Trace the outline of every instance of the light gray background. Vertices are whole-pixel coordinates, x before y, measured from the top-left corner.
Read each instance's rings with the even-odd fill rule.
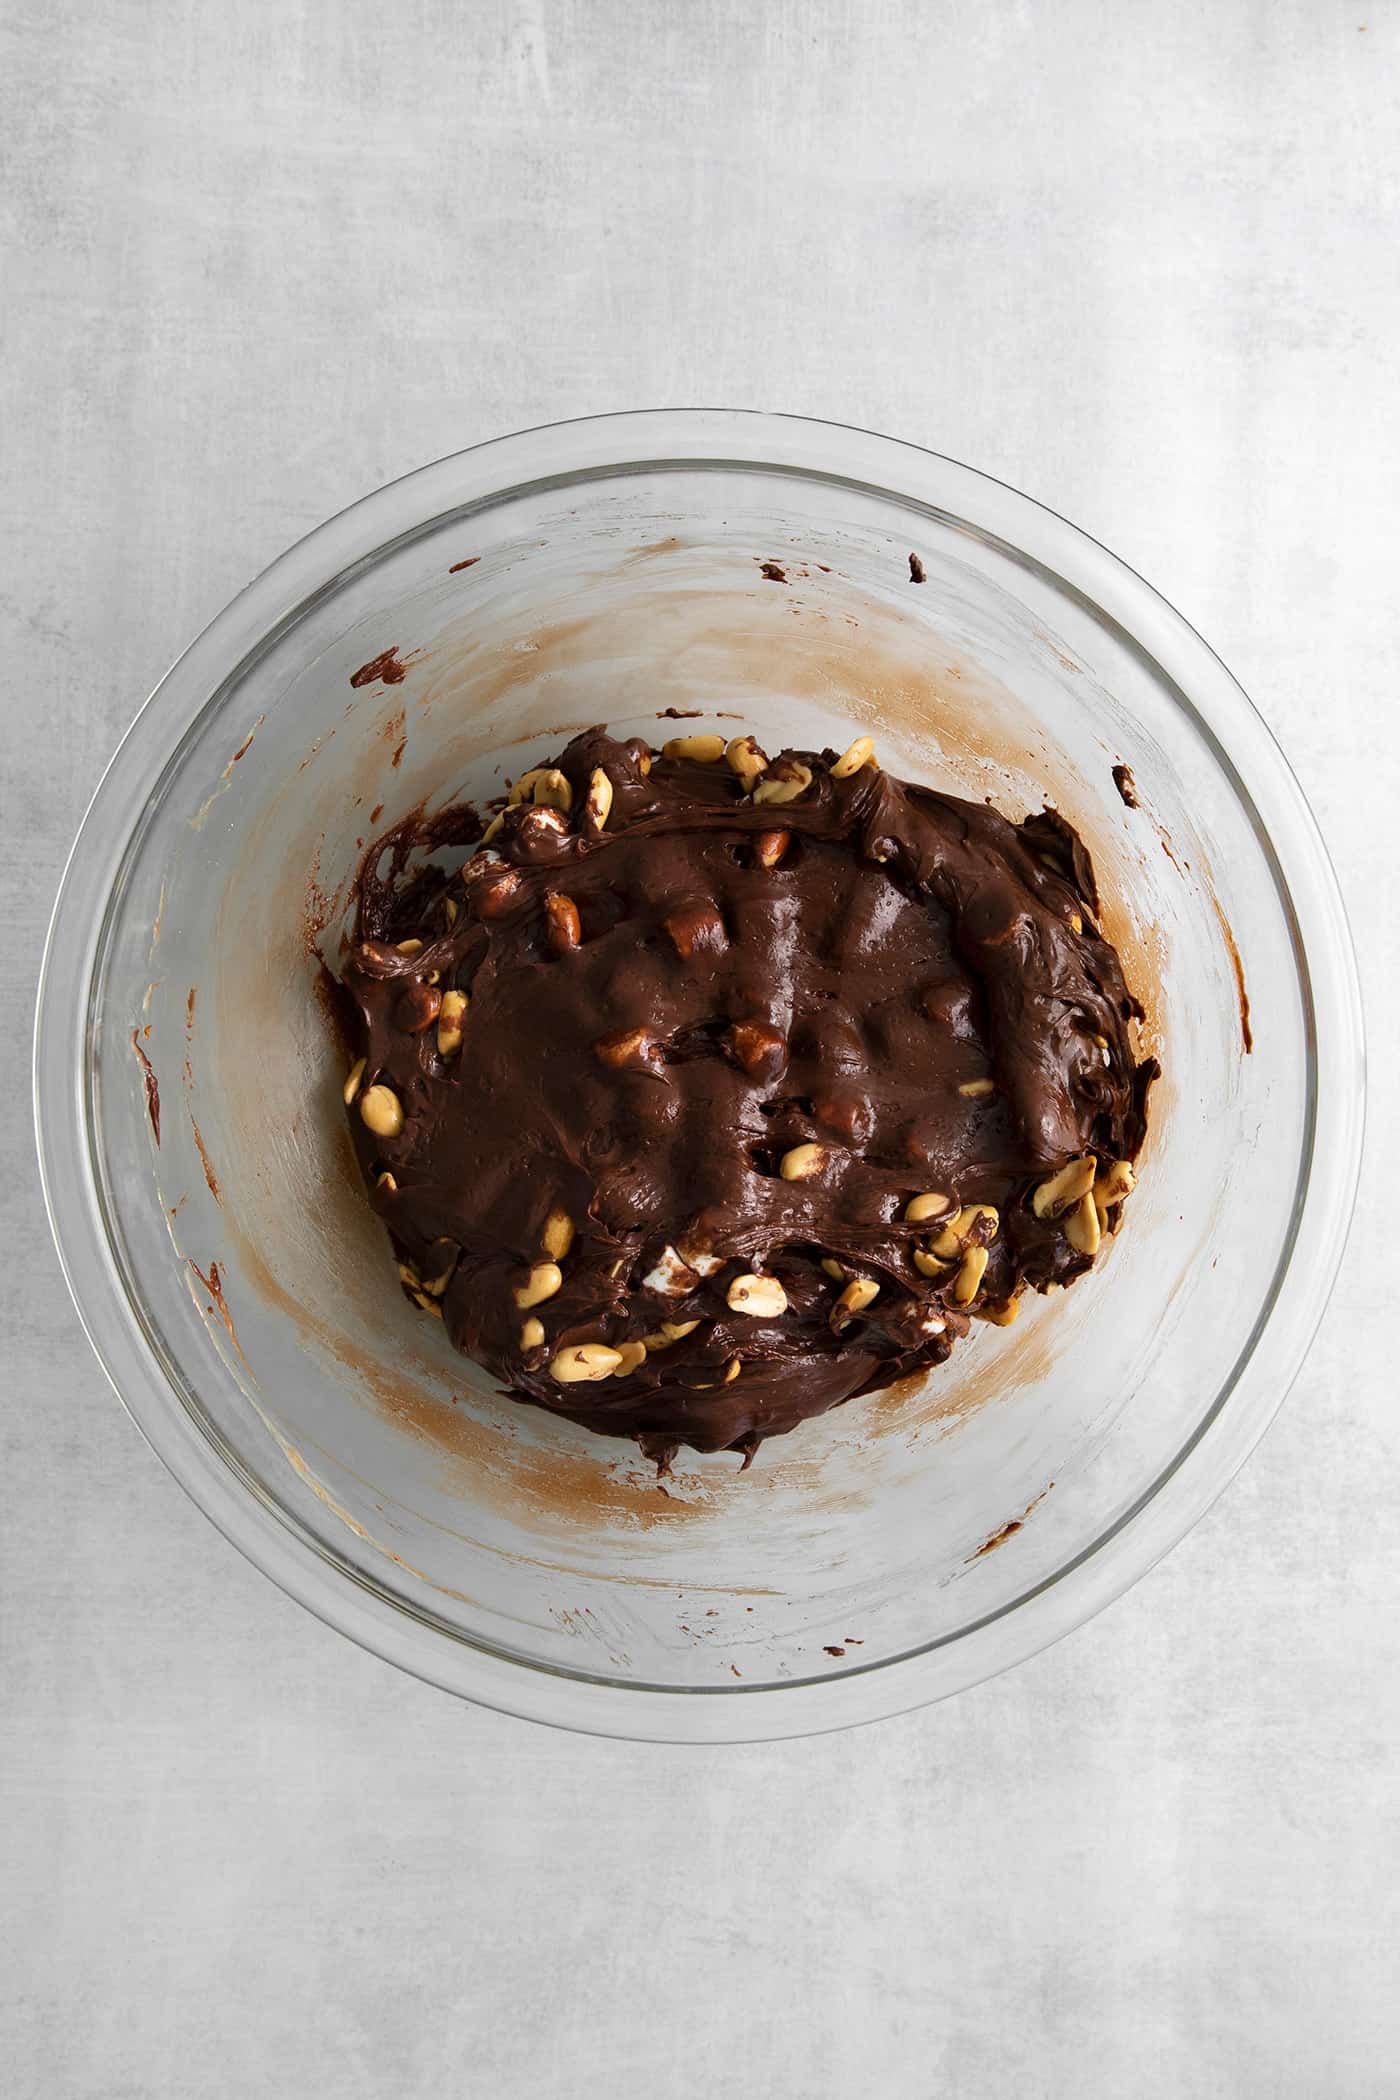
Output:
[[[1344,2096],[1400,2093],[1395,1976],[1400,1628],[1394,1263],[1371,1253],[1394,1210],[1396,1147],[1397,413],[1400,32],[1393,0],[921,5],[919,0],[477,0],[7,4],[0,61],[4,171],[3,997],[4,1701],[0,2087],[19,2096],[579,2096],[930,2094]],[[946,1707],[845,1737],[726,1753],[572,1739],[460,1706],[352,1649],[244,1565],[170,1483],[106,1389],[70,1310],[42,1219],[25,1108],[31,989],[65,846],[114,741],[174,651],[293,536],[383,479],[478,438],[576,412],[691,401],[789,408],[884,429],[983,466],[1064,511],[1150,577],[1218,647],[1305,771],[1365,952],[1375,1071],[1368,1178],[1353,1248],[1304,1376],[1263,1447],[1211,1516],[1152,1578],[1057,1650]]]

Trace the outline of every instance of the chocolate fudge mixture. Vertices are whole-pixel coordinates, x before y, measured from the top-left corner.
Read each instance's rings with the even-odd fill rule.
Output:
[[[374,845],[361,878],[356,936],[343,972],[363,1050],[344,1088],[351,1130],[372,1203],[390,1231],[406,1291],[514,1395],[605,1434],[632,1437],[664,1467],[680,1445],[752,1455],[763,1439],[946,1358],[973,1316],[1009,1324],[1023,1290],[1064,1286],[1089,1267],[1132,1187],[1155,1063],[1135,1059],[1129,1029],[1141,1011],[1097,922],[1094,870],[1077,835],[1052,811],[1015,825],[991,808],[890,777],[862,737],[843,754],[788,751],[770,761],[751,737],[677,736],[659,753],[593,728],[519,781],[484,833],[469,810],[409,819]]]

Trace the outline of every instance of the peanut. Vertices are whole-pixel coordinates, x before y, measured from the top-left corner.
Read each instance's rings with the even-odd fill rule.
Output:
[[[402,1105],[396,1093],[387,1085],[375,1084],[360,1097],[360,1113],[365,1124],[375,1135],[386,1138],[398,1137],[404,1126],[404,1115]]]
[[[768,758],[750,734],[733,738],[727,746],[725,755],[730,768],[739,778],[747,793],[769,765]]]
[[[559,1383],[596,1382],[616,1374],[623,1360],[620,1352],[601,1344],[587,1343],[570,1346],[555,1356],[549,1366],[550,1376]]]
[[[726,1046],[733,1059],[749,1077],[769,1082],[779,1077],[787,1065],[788,1049],[784,1036],[762,1021],[744,1021],[733,1024],[727,1033]]]
[[[781,1283],[774,1277],[748,1273],[733,1279],[727,1293],[727,1304],[731,1310],[754,1318],[773,1318],[781,1316],[787,1309],[787,1297]]]
[[[1096,1174],[1096,1161],[1092,1153],[1075,1158],[1037,1186],[1032,1196],[1032,1212],[1038,1219],[1056,1218],[1079,1202],[1093,1188]]]
[[[874,738],[866,734],[856,739],[830,768],[831,778],[844,779],[855,774],[872,760],[874,752]]]
[[[989,1258],[987,1248],[977,1245],[968,1248],[961,1261],[951,1294],[954,1303],[963,1306],[970,1304],[980,1286]]]
[[[659,1050],[656,1038],[648,1029],[639,1027],[614,1033],[596,1040],[593,1046],[595,1055],[602,1063],[616,1069],[645,1067],[657,1061]]]
[[[591,774],[584,807],[584,818],[591,829],[600,833],[604,830],[613,804],[614,790],[610,776],[601,768],[595,768]]]
[[[564,954],[577,949],[582,944],[581,923],[577,904],[569,896],[552,892],[546,895],[544,902],[547,937],[555,953]]]
[[[904,1210],[904,1220],[911,1223],[924,1223],[941,1216],[949,1210],[952,1198],[937,1192],[926,1192],[913,1197]]]
[[[669,740],[663,745],[662,756],[667,759],[685,759],[704,764],[716,763],[725,757],[725,740],[719,735],[706,733],[681,736]]]
[[[783,805],[794,801],[812,785],[812,770],[800,760],[780,760],[770,767],[751,792],[755,805]]]
[[[461,1049],[463,1038],[463,1020],[469,1003],[467,994],[459,990],[450,990],[443,993],[439,1010],[436,1041],[439,1055],[445,1059],[455,1056]]]
[[[1084,1195],[1073,1209],[1065,1216],[1062,1229],[1071,1246],[1078,1252],[1091,1259],[1098,1253],[1101,1242],[1100,1224],[1092,1192]]]
[[[959,1257],[984,1220],[989,1221],[986,1231],[977,1233],[980,1239],[990,1239],[996,1236],[999,1226],[999,1214],[992,1205],[975,1204],[961,1209],[930,1242],[932,1253],[942,1259],[951,1260]]]
[[[552,1260],[534,1264],[530,1270],[525,1283],[514,1288],[513,1294],[516,1304],[523,1312],[555,1296],[562,1286],[563,1278],[560,1268]]]

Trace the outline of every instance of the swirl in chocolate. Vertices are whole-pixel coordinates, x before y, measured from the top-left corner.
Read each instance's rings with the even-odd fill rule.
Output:
[[[373,1205],[389,1228],[409,1294],[514,1395],[607,1434],[633,1437],[664,1466],[679,1445],[752,1454],[763,1439],[947,1357],[973,1314],[1008,1322],[1022,1288],[1067,1283],[1087,1267],[1131,1186],[1155,1064],[1134,1059],[1129,1026],[1140,1014],[1113,949],[1097,930],[1093,870],[1080,840],[1053,811],[1015,825],[991,808],[890,777],[865,753],[786,752],[770,763],[750,738],[680,737],[660,756],[594,728],[516,785],[515,798],[458,872],[409,859],[481,836],[470,811],[409,820],[373,846],[361,880],[356,939],[344,971],[365,1064],[346,1086],[351,1130]]]

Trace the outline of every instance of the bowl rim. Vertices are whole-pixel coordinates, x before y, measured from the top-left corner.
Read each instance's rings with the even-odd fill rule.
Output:
[[[752,1741],[824,1732],[897,1714],[952,1694],[1027,1659],[1091,1617],[1145,1574],[1203,1515],[1262,1436],[1302,1364],[1338,1271],[1357,1190],[1364,1126],[1364,1042],[1358,971],[1340,890],[1316,822],[1278,743],[1233,676],[1190,624],[1130,567],[1045,505],[947,456],[849,425],[763,411],[695,408],[628,411],[532,427],[443,457],[369,493],[296,541],[237,595],[175,661],[136,715],[97,786],[67,859],[48,930],[36,1002],[33,1099],[43,1195],[65,1278],[87,1336],[115,1392],[159,1458],[231,1544],[318,1617],[389,1662],[456,1694],[503,1711],[589,1733],[663,1741]],[[408,540],[530,488],[666,467],[780,470],[858,487],[967,528],[1082,597],[1152,669],[1203,737],[1261,840],[1290,929],[1311,1056],[1311,1098],[1293,1227],[1245,1348],[1192,1436],[1128,1511],[1050,1577],[990,1615],[914,1653],[850,1667],[814,1683],[684,1687],[634,1686],[561,1671],[449,1634],[333,1556],[248,1485],[192,1418],[151,1349],[113,1261],[84,1125],[90,988],[101,957],[106,909],[152,788],[193,726],[256,653],[352,571]],[[1282,1288],[1295,1265],[1329,1282],[1322,1295]]]

